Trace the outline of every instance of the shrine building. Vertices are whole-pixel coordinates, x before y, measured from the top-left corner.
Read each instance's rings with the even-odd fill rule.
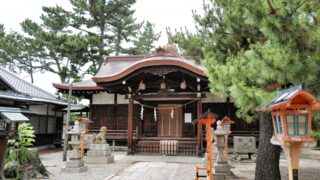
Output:
[[[204,128],[199,125],[193,125],[191,122],[209,109],[218,115],[218,119],[222,119],[226,116],[236,122],[232,126],[232,135],[239,135],[258,136],[258,122],[248,124],[244,121],[237,118],[235,114],[237,109],[234,105],[233,98],[222,98],[211,93],[210,94],[208,78],[205,72],[205,68],[197,62],[191,58],[180,54],[175,46],[170,44],[166,46],[157,48],[154,52],[147,55],[127,56],[116,56],[106,57],[101,67],[98,72],[93,78],[86,81],[72,83],[72,92],[73,96],[85,98],[90,100],[89,111],[89,119],[93,121],[91,127],[91,131],[97,131],[102,126],[107,126],[107,140],[115,142],[117,144],[126,144],[128,148],[128,153],[147,153],[181,155],[199,155],[203,152],[205,140]],[[54,83],[53,86],[63,93],[68,93],[70,86],[68,83]]]

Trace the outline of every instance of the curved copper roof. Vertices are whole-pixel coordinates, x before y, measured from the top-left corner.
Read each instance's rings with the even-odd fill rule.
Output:
[[[178,51],[177,47],[172,44],[167,44],[166,46],[157,48],[151,54],[147,55],[125,56],[111,56],[107,57],[96,75],[91,80],[75,83],[73,83],[72,90],[104,90],[104,88],[97,85],[97,83],[111,82],[119,80],[127,76],[136,71],[144,68],[148,68],[164,66],[172,66],[184,69],[203,77],[207,77],[204,70],[204,67],[200,65],[194,60],[190,59],[186,56],[182,56]],[[69,83],[55,83],[52,85],[56,88],[65,90],[69,89]]]
[[[206,77],[203,66],[199,65],[193,60],[187,60],[181,57],[156,56],[156,57],[143,58],[139,59],[126,60],[122,59],[110,59],[106,61],[102,66],[95,77],[93,77],[93,81],[98,82],[96,83],[103,82],[107,82],[114,81],[120,79],[137,70],[148,67],[167,66],[174,66],[178,67],[183,68],[201,76]]]

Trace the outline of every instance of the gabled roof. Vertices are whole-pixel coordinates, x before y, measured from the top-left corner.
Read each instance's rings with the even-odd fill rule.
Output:
[[[5,91],[0,91],[0,98],[19,100],[30,101],[40,102],[44,102],[63,105],[66,105],[66,103],[60,100],[58,100],[56,96],[32,84],[26,81],[14,74],[8,71],[2,67],[0,67],[0,76],[2,81],[8,85],[11,88]]]

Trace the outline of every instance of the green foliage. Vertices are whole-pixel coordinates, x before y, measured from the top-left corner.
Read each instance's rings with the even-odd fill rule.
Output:
[[[19,164],[23,164],[27,162],[30,158],[34,156],[34,153],[30,152],[27,148],[27,147],[32,146],[35,141],[35,137],[33,127],[29,124],[31,123],[21,123],[23,124],[19,124],[18,131],[18,139],[9,140],[8,143],[8,156],[7,154],[6,162],[18,162]]]
[[[28,150],[27,146],[32,146],[34,141],[35,141],[35,137],[34,132],[32,126],[28,123],[21,123],[23,124],[19,124],[18,131],[18,135],[19,135],[18,139],[9,140],[8,143],[8,153],[6,157],[6,163],[16,163],[19,165],[28,163],[30,160],[36,158],[36,154]],[[21,169],[17,168],[16,168],[14,173],[10,175],[9,173],[10,177],[14,177],[17,179],[21,179]]]
[[[143,53],[141,48],[145,47],[149,50],[153,42],[159,38],[159,34],[154,33],[152,24],[148,23],[144,26],[133,17],[134,11],[132,7],[136,0],[112,0],[108,1],[104,0],[70,0],[73,9],[69,11],[57,5],[53,7],[42,7],[43,12],[41,16],[41,22],[37,23],[27,18],[20,24],[24,34],[20,35],[14,32],[5,35],[4,27],[0,26],[0,62],[3,66],[16,68],[18,64],[18,69],[29,73],[33,82],[33,74],[38,71],[48,71],[59,76],[61,82],[76,82],[81,80],[85,75],[89,74],[94,75],[102,65],[102,58],[111,54],[117,55],[130,52],[129,49],[124,47],[125,44],[133,44],[137,45],[138,53]]]
[[[129,49],[129,54],[138,55],[142,55],[150,53],[151,51],[154,47],[153,42],[157,41],[160,38],[161,32],[157,33],[154,30],[154,24],[153,24],[148,21],[147,21],[143,27],[138,33],[136,39],[133,40],[134,47]]]
[[[170,36],[172,41],[179,44],[188,53],[196,57],[203,57],[202,63],[206,66],[212,92],[224,96],[231,96],[235,98],[237,107],[239,108],[238,115],[244,119],[250,121],[256,118],[255,108],[271,100],[277,91],[290,86],[305,83],[308,90],[318,96],[320,95],[319,86],[319,81],[320,69],[317,67],[320,62],[320,33],[319,28],[320,2],[315,0],[305,1],[296,0],[294,1],[282,1],[278,0],[270,1],[259,0],[257,1],[217,0],[215,1],[205,1],[204,6],[204,12],[202,16],[194,12],[194,18],[196,22],[197,33],[193,34],[186,32],[187,35],[183,36],[181,32]],[[201,49],[196,44],[202,44]],[[193,43],[197,38],[199,42]]]

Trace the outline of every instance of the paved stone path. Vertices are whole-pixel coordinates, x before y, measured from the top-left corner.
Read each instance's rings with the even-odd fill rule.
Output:
[[[40,158],[51,174],[52,174],[49,179],[66,180],[132,180],[190,180],[195,178],[195,168],[197,165],[201,165],[201,158],[197,157],[167,156],[153,156],[141,155],[127,156],[125,152],[115,152],[115,163],[99,165],[88,165],[88,171],[84,173],[69,173],[61,172],[61,168],[66,163],[62,161],[62,151],[55,151],[50,151],[40,152]],[[301,180],[318,180],[320,176],[320,150],[304,150],[300,164]],[[255,163],[250,160],[244,160],[240,162],[236,162],[231,159],[230,163],[232,167],[232,172],[236,175],[238,180],[250,180],[254,179],[255,167]],[[282,153],[280,163],[281,173],[282,179],[288,179],[287,174],[287,161]]]
[[[135,180],[139,179],[160,180],[169,180],[184,179],[189,175],[184,174],[180,179],[179,176],[179,169],[181,169],[185,168],[185,166],[180,164],[180,163],[152,162],[138,162],[123,170],[123,172],[119,174],[116,174],[108,178],[105,179],[108,180]],[[192,179],[193,179],[191,175],[195,173],[190,173],[190,177],[186,179]],[[195,168],[190,168],[191,170]]]

